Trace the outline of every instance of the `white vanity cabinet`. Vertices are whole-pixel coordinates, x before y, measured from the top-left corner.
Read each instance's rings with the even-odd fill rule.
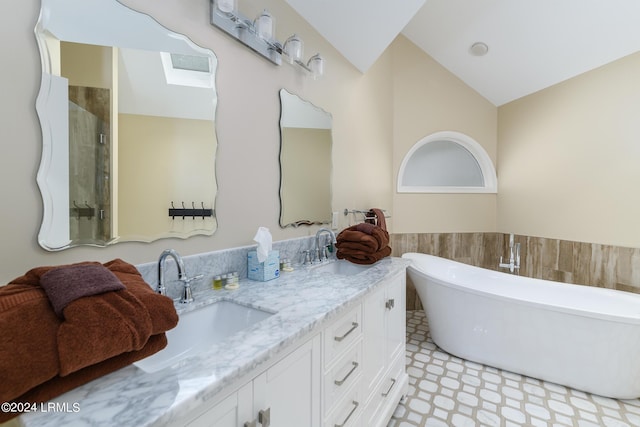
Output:
[[[189,423],[188,427],[240,427],[299,426],[320,427],[320,360],[321,348],[320,335],[318,334],[273,365],[236,391]]]
[[[405,367],[406,317],[406,275],[404,271],[383,282],[354,309],[325,329],[323,341],[325,345],[324,427],[386,426],[400,399],[408,390],[408,378]],[[336,350],[336,339],[342,336],[340,331],[351,331],[353,341],[352,345],[344,345],[341,351]],[[334,395],[337,389],[336,382],[338,378],[352,378],[352,386],[344,388],[339,396]]]
[[[255,376],[221,401],[186,425],[192,427],[300,427],[361,427],[386,426],[401,397],[407,393],[408,381],[405,366],[405,273],[403,272],[378,285],[373,291],[319,331],[315,336]]]
[[[391,278],[385,285],[375,290],[363,303],[363,388],[366,401],[363,413],[363,425],[369,427],[386,425],[401,397],[407,393],[408,381],[405,365],[406,295],[405,287],[406,277],[404,273]]]

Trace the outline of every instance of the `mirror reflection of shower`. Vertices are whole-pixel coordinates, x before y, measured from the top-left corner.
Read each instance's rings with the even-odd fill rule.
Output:
[[[69,217],[70,238],[72,243],[106,244],[111,238],[111,199],[110,176],[111,167],[110,118],[110,89],[86,87],[69,86],[69,198],[70,202]]]

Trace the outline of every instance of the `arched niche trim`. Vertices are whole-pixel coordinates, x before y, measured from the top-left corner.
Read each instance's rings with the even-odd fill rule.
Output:
[[[444,131],[431,134],[418,141],[408,152],[404,158],[399,170],[397,185],[397,192],[402,193],[497,193],[497,178],[495,168],[489,156],[482,146],[472,138],[462,133],[450,131]]]

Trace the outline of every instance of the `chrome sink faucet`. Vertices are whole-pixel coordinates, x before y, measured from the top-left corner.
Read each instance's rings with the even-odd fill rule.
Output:
[[[168,256],[172,257],[176,262],[178,273],[178,280],[184,283],[182,295],[180,302],[183,303],[189,303],[194,300],[192,294],[190,283],[195,280],[202,278],[204,275],[200,275],[190,278],[187,277],[185,266],[181,257],[174,249],[168,249],[163,251],[158,261],[158,283],[156,291],[160,294],[166,295],[165,276],[164,270],[165,268],[165,261]]]
[[[318,261],[328,261],[327,245],[320,245],[320,236],[324,233],[328,233],[331,239],[331,242],[334,246],[337,242],[335,234],[331,229],[327,228],[321,228],[317,231],[315,239],[317,254]]]
[[[514,243],[515,239],[513,233],[511,233],[509,239],[509,263],[503,263],[503,257],[500,255],[499,268],[508,268],[511,273],[515,273],[513,272],[520,269],[520,243]]]

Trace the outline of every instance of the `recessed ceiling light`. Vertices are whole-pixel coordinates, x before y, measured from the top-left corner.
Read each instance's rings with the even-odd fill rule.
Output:
[[[487,45],[488,44],[486,44],[482,42],[475,42],[470,46],[469,50],[470,54],[474,55],[475,56],[483,56],[487,54],[489,49]]]

